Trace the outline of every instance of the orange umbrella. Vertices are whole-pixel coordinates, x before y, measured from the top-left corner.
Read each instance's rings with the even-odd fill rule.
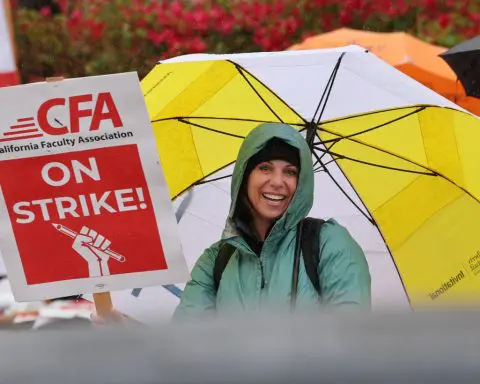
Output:
[[[287,50],[301,50],[338,47],[353,44],[364,47],[391,65],[433,90],[475,114],[480,115],[480,99],[466,96],[465,91],[452,70],[438,55],[446,50],[446,48],[430,44],[403,32],[381,33],[342,28],[331,32],[308,38],[301,43],[293,46]]]

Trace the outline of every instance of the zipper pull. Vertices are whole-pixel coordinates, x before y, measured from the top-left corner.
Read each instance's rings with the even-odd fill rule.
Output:
[[[261,289],[264,289],[265,285],[266,281],[265,283],[264,272],[263,265],[262,261],[259,256],[260,267],[261,269]]]

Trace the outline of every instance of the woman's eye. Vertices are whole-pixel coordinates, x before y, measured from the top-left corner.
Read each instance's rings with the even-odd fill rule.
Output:
[[[266,164],[262,164],[264,165],[260,165],[259,168],[262,171],[268,171],[270,170],[270,166]]]
[[[288,169],[287,171],[286,169],[286,174],[290,176],[296,176],[298,175],[298,171],[294,169]]]

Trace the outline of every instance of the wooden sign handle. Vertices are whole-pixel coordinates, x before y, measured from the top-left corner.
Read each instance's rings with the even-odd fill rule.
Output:
[[[96,314],[102,318],[106,318],[110,317],[113,311],[113,306],[111,298],[110,292],[105,292],[101,293],[94,293],[93,296],[95,306]]]

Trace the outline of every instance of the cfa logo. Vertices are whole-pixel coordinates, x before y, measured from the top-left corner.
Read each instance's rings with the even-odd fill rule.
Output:
[[[88,118],[91,120],[87,131],[95,131],[99,129],[102,122],[109,119],[115,128],[119,128],[123,126],[120,116],[112,97],[108,91],[97,95],[96,100],[94,100],[94,95],[88,94],[73,96],[66,98],[56,98],[45,101],[39,108],[37,114],[37,122],[40,129],[44,132],[50,135],[61,135],[80,132],[80,120]],[[53,126],[48,119],[48,115],[53,112],[56,108],[68,108],[70,117],[69,125]]]
[[[72,133],[79,133],[81,125],[83,130],[94,131],[99,130],[102,124],[108,124],[116,128],[122,128],[123,124],[119,113],[111,94],[108,91],[96,94],[85,94],[67,97],[68,98],[55,98],[47,100],[41,104],[35,116],[18,118],[14,124],[10,126],[8,131],[0,135],[0,142],[15,140],[19,140],[36,138],[44,136],[44,134],[57,136]],[[62,121],[59,120],[58,116],[63,116]]]

